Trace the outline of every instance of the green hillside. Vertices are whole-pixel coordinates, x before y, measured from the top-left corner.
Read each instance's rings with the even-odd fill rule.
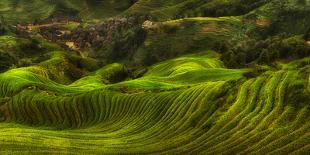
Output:
[[[282,154],[308,154],[310,148],[310,0],[130,0],[30,0],[2,0],[0,4],[0,154],[157,154]]]
[[[31,2],[26,0],[3,0],[0,5],[0,13],[6,18],[13,22],[34,20],[37,19],[43,19],[55,14],[70,15],[78,15],[85,19],[89,20],[94,18],[97,19],[102,19],[106,17],[111,17],[117,15],[121,13],[132,5],[130,0],[119,0],[121,1],[107,0],[92,1],[84,0],[32,0]]]

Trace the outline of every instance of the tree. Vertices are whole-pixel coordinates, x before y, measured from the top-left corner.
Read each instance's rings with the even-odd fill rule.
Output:
[[[0,50],[0,71],[3,71],[9,69],[12,65],[17,63],[17,59],[15,55],[14,55],[9,52]]]
[[[310,41],[310,27],[305,34],[304,36],[304,40],[308,41],[309,39]]]
[[[298,0],[298,2],[297,0],[298,4],[304,5],[305,3],[306,5],[306,0]]]
[[[7,29],[5,21],[3,17],[4,16],[0,16],[0,35],[6,34],[5,33]]]

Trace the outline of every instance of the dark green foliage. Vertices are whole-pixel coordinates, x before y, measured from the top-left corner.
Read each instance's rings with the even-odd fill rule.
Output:
[[[310,39],[310,27],[304,35],[304,40],[309,41]]]
[[[141,25],[145,18],[139,15],[136,15],[125,18],[119,18],[108,20],[100,24],[88,27],[80,27],[74,30],[73,31],[69,38],[74,41],[79,48],[84,49],[88,49],[89,56],[100,61],[104,64],[111,63],[118,61],[131,61],[135,52],[143,43],[148,33],[143,29]]]
[[[269,9],[276,10],[267,18],[270,18],[272,22],[270,27],[268,29],[268,34],[270,35],[274,35],[279,34],[284,32],[290,35],[303,34],[309,29],[310,25],[310,18],[309,14],[310,14],[309,4],[306,4],[302,5],[298,4],[298,0],[292,1],[288,1],[274,0],[269,3]],[[256,13],[260,14],[265,11],[261,10]],[[267,9],[265,14],[268,12]]]
[[[206,5],[206,6],[202,8],[204,17],[205,16],[219,16],[236,15],[240,15],[245,14],[253,9],[263,5],[264,4],[266,4],[266,1],[262,0],[259,1],[255,0],[247,0],[233,1],[235,0],[225,3],[221,3],[221,1],[216,1],[212,4]]]
[[[2,72],[10,68],[12,65],[17,63],[18,61],[17,57],[12,54],[8,51],[4,51],[0,49],[0,71],[2,71]]]
[[[233,68],[236,67],[240,67],[250,64],[248,63],[258,62],[262,64],[270,64],[276,60],[283,59],[295,59],[302,58],[306,57],[310,55],[310,47],[307,43],[302,37],[298,36],[288,37],[288,38],[284,35],[278,35],[278,36],[267,38],[269,39],[259,41],[251,40],[245,42],[237,45],[233,47],[231,51],[224,53],[222,58],[226,65]]]
[[[227,66],[232,68],[241,67],[246,65],[257,59],[261,49],[264,46],[262,42],[257,42],[254,40],[247,40],[249,41],[242,42],[236,45],[229,50],[223,52],[222,59]]]
[[[34,39],[30,39],[26,41],[21,41],[19,46],[21,51],[23,52],[21,53],[30,54],[36,54],[41,52],[45,49],[40,46],[40,42],[38,40]]]
[[[186,3],[177,9],[176,18],[187,17],[204,16],[211,17],[215,17],[237,15],[242,15],[247,13],[252,10],[261,6],[267,3],[265,0],[239,0],[221,1],[217,0],[211,1],[197,0],[193,0]]]
[[[27,58],[22,58],[21,60],[20,58],[16,66],[19,67],[26,67],[30,66],[34,64],[31,59]]]
[[[119,32],[115,38],[113,38],[113,40],[112,44],[113,48],[107,56],[108,60],[116,61],[115,60],[125,59],[124,58],[128,60],[132,59],[132,57],[134,53],[140,46],[144,41],[146,37],[146,32],[142,29],[140,27],[136,27],[130,29]],[[112,61],[107,61],[110,62]]]
[[[70,68],[66,73],[70,78],[73,81],[80,79],[81,77],[90,72],[92,72],[99,69],[101,65],[99,60],[87,57],[83,58],[75,54],[70,53],[66,55]]]
[[[277,59],[291,59],[302,58],[310,55],[310,47],[301,37],[297,36],[296,37],[292,37],[283,39],[279,38],[275,38],[267,41],[267,45],[262,52],[258,60],[259,62],[264,63],[264,62],[269,63]]]
[[[160,29],[165,33],[169,34],[173,34],[176,33],[179,28],[179,26],[178,25],[170,24],[162,24],[164,25],[160,25],[159,28]]]
[[[134,79],[141,78],[148,70],[146,67],[144,68],[145,67],[134,70],[128,71],[131,73],[130,76],[133,80]]]
[[[304,106],[309,106],[310,97],[310,93],[308,89],[307,91],[307,86],[308,82],[303,80],[297,80],[289,85],[287,90],[288,90],[286,97],[286,100],[288,104],[297,108],[300,108]]]
[[[4,19],[0,14],[0,36],[5,34],[7,32],[7,28],[8,29]]]
[[[302,58],[310,55],[310,46],[300,37],[293,37],[286,39],[282,41],[282,45],[279,45],[282,47],[279,47],[280,51],[280,57],[283,58]]]
[[[307,2],[307,0],[297,0],[298,4],[303,5],[305,5]]]
[[[269,70],[267,69],[269,68],[267,68],[263,66],[255,65],[249,66],[251,68],[249,68],[250,70],[244,73],[243,76],[247,78],[248,79],[257,77],[263,73]]]
[[[65,16],[78,16],[79,12],[80,11],[73,8],[69,8],[67,3],[65,2],[67,1],[59,1],[52,3],[55,5],[55,9],[51,15],[50,16],[50,17]]]

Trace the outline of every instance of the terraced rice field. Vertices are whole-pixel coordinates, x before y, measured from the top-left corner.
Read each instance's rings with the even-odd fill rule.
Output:
[[[108,78],[123,68],[122,64],[111,64],[69,85],[60,84],[50,79],[50,74],[44,62],[36,66],[16,69],[0,74],[0,88],[1,101],[0,108],[2,123],[0,123],[0,154],[32,154],[304,154],[310,151],[310,109],[309,104],[289,103],[289,87],[296,82],[306,86],[302,91],[310,91],[309,75],[309,66],[300,67],[301,62],[309,63],[309,59],[302,60],[282,65],[281,69],[268,71],[255,78],[245,79],[242,74],[248,69],[226,69],[219,59],[219,55],[211,51],[202,54],[186,56],[165,61],[150,67],[147,73],[140,78],[108,85]],[[62,59],[61,54],[56,54],[48,63]]]

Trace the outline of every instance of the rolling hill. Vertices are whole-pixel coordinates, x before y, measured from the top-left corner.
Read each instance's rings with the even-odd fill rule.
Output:
[[[235,154],[307,154],[310,149],[310,0],[212,0],[208,1],[200,0],[67,0],[63,1],[37,0],[3,0],[0,5],[0,107],[0,154]]]

